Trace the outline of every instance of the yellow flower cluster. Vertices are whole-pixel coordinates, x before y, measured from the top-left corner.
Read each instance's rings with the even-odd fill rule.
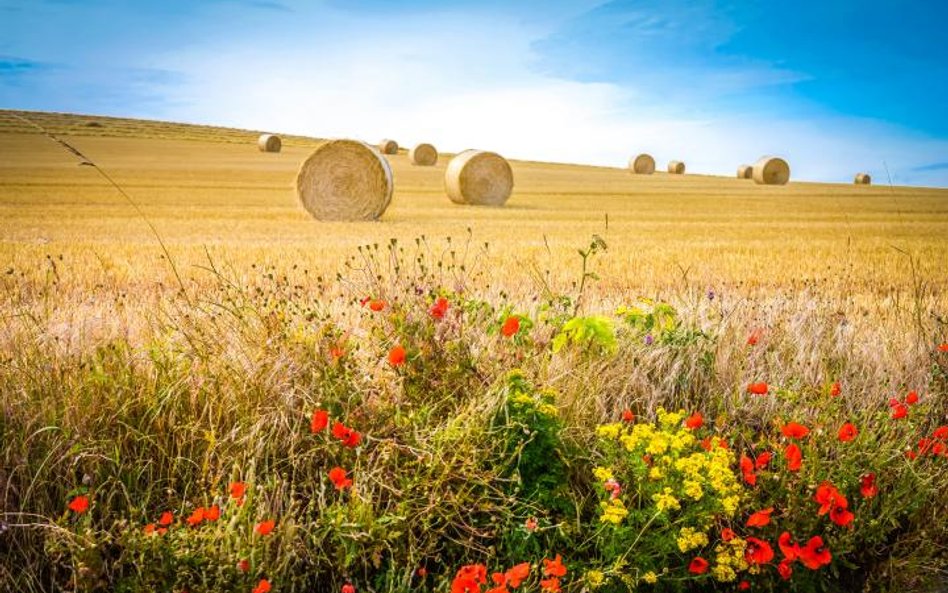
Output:
[[[509,396],[509,401],[512,405],[535,409],[537,413],[550,417],[558,417],[558,410],[554,404],[556,393],[549,389],[544,389],[539,392],[539,402],[531,394],[521,391],[517,391]]]
[[[738,573],[748,569],[748,565],[745,559],[745,554],[746,542],[742,538],[734,537],[730,541],[721,543],[716,546],[714,550],[715,554],[715,563],[711,570],[712,577],[721,582],[731,582],[737,579]]]
[[[673,490],[669,487],[665,487],[662,493],[657,493],[652,495],[652,499],[656,504],[657,511],[663,512],[667,510],[678,510],[681,508],[680,501],[672,494]]]
[[[647,571],[642,577],[643,581],[649,584],[655,584],[658,580],[658,575],[653,571]]]
[[[600,521],[606,523],[611,523],[615,525],[620,524],[625,517],[629,514],[623,502],[618,498],[611,498],[607,501],[600,502],[603,513],[600,517]]]
[[[597,589],[603,585],[605,581],[605,576],[603,572],[596,570],[590,570],[585,573],[585,579],[587,583],[591,589]]]
[[[597,467],[593,470],[593,474],[600,482],[605,482],[611,479],[614,479],[614,475],[610,469],[603,467]]]
[[[683,527],[680,532],[677,540],[678,548],[682,553],[707,545],[709,542],[707,534],[689,527]]]

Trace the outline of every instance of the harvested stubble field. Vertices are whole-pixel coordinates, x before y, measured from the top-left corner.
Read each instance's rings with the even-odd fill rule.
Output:
[[[515,189],[505,208],[458,207],[443,195],[444,154],[435,167],[412,167],[404,150],[389,158],[396,178],[394,201],[379,223],[318,223],[296,202],[293,183],[298,166],[319,140],[284,135],[282,153],[259,153],[256,132],[87,116],[25,114],[93,159],[136,202],[134,207],[96,171],[7,112],[0,115],[0,591],[347,591],[481,591],[483,570],[498,571],[497,591],[736,590],[936,590],[946,571],[948,459],[945,455],[948,369],[948,190],[800,183],[766,188],[751,181],[691,174],[636,176],[623,169],[513,161]]]

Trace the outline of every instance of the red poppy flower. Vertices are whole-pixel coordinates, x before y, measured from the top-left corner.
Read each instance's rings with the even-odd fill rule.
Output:
[[[538,522],[535,518],[531,517],[525,521],[524,526],[526,530],[532,532],[536,530],[538,526]]]
[[[270,582],[266,579],[261,579],[258,584],[253,590],[253,593],[269,593],[271,590],[271,586]]]
[[[449,304],[448,300],[444,297],[439,297],[435,302],[433,306],[429,310],[429,314],[434,318],[439,320],[444,318],[449,308]]]
[[[255,529],[256,533],[262,536],[266,536],[270,534],[273,530],[275,526],[275,520],[266,520],[256,524]]]
[[[839,430],[838,435],[839,440],[843,442],[848,442],[853,440],[858,434],[858,429],[851,423],[846,422]]]
[[[834,506],[829,513],[831,519],[836,525],[843,526],[850,525],[854,520],[855,515],[843,506]]]
[[[746,527],[760,527],[768,525],[770,522],[770,516],[775,509],[771,507],[753,513],[748,519],[746,523]]]
[[[689,572],[696,574],[704,574],[709,569],[709,564],[706,560],[699,556],[694,558],[689,565]]]
[[[806,437],[810,431],[806,426],[795,422],[789,422],[782,427],[781,430],[782,434],[788,438],[795,439],[801,439]]]
[[[405,362],[406,358],[406,351],[404,347],[400,345],[397,345],[391,349],[388,355],[388,360],[389,364],[396,367],[401,365]]]
[[[825,481],[817,487],[814,499],[820,506],[818,513],[820,516],[826,514],[837,507],[848,508],[848,501],[831,482]]]
[[[699,412],[695,412],[695,413],[688,417],[684,422],[685,427],[689,429],[695,429],[700,428],[703,424],[703,417]]]
[[[549,578],[540,581],[541,591],[548,593],[559,593],[560,589],[560,582],[558,578]]]
[[[375,312],[379,312],[385,309],[387,303],[383,300],[378,299],[374,299],[370,301],[369,300],[368,305],[369,309]]]
[[[744,580],[743,580],[738,584],[737,589],[743,591],[751,589],[751,585],[748,581]]]
[[[725,527],[721,531],[720,537],[724,542],[728,542],[732,540],[736,535],[734,531],[730,528]]]
[[[768,395],[769,389],[767,382],[756,382],[748,385],[747,390],[749,393],[757,395]]]
[[[350,448],[356,447],[361,442],[361,434],[353,429],[348,427],[337,421],[333,424],[332,431],[332,436],[340,440],[341,440],[343,445]]]
[[[192,513],[186,520],[187,524],[192,527],[196,526],[203,522],[205,518],[206,509],[203,507],[197,507]]]
[[[345,349],[341,346],[335,345],[330,348],[329,352],[331,360],[335,362],[342,358],[345,354]]]
[[[754,330],[748,337],[747,341],[747,345],[752,346],[756,346],[760,338],[760,334],[759,330]]]
[[[800,547],[789,532],[784,531],[778,538],[778,546],[787,562],[792,562],[798,558],[800,553]]]
[[[506,337],[511,337],[517,334],[520,329],[520,319],[514,315],[506,318],[501,328],[501,334]]]
[[[530,565],[528,562],[524,562],[511,567],[505,574],[507,584],[512,588],[516,588],[520,586],[521,582],[528,578],[530,573]]]
[[[347,583],[343,585],[341,589],[341,593],[356,593],[356,589],[351,583]]]
[[[905,452],[905,457],[910,460],[915,460],[918,456],[916,452],[912,450],[909,450]]]
[[[908,414],[908,407],[904,404],[895,399],[892,399],[888,402],[891,409],[891,419],[900,419],[905,418]]]
[[[235,499],[240,498],[244,496],[246,491],[246,484],[242,482],[234,482],[229,485],[229,490],[231,498]]]
[[[567,571],[566,567],[562,563],[560,554],[557,554],[554,560],[544,559],[543,561],[544,567],[543,571],[546,576],[558,577],[562,577],[566,575]]]
[[[932,436],[937,439],[944,440],[948,440],[948,425],[940,426],[933,431]]]
[[[919,397],[916,391],[911,391],[906,395],[905,403],[909,405],[914,405],[919,402]]]
[[[790,561],[784,560],[778,564],[777,569],[778,573],[783,580],[789,580],[792,576],[793,570]]]
[[[250,568],[250,562],[246,559],[242,559],[237,562],[237,569],[244,573],[248,572]]]
[[[156,526],[154,523],[150,523],[145,526],[143,530],[146,535],[150,535],[154,533],[156,530]]]
[[[169,511],[163,512],[158,521],[158,526],[166,527],[170,525],[173,521],[173,513]]]
[[[353,483],[352,479],[347,478],[347,471],[337,466],[331,469],[328,473],[328,476],[330,480],[334,485],[337,490],[342,490],[346,488],[351,487]]]
[[[765,451],[757,456],[755,460],[755,466],[757,470],[765,469],[768,465],[772,458],[772,454]]]
[[[209,522],[213,522],[218,520],[220,516],[220,507],[217,505],[213,505],[204,511],[204,519]]]
[[[759,565],[768,563],[773,559],[774,555],[773,549],[768,542],[754,537],[746,537],[745,560],[749,564],[754,564]]]
[[[832,384],[830,388],[830,392],[829,392],[832,397],[838,397],[841,393],[841,383],[837,381]]]
[[[740,461],[740,466],[744,481],[751,486],[756,485],[757,477],[754,471],[754,461],[746,455],[742,454]]]
[[[802,564],[812,570],[817,570],[823,566],[829,564],[832,559],[830,551],[824,547],[824,542],[820,536],[814,536],[808,542],[800,551],[799,558]]]
[[[798,472],[802,464],[802,453],[799,447],[794,443],[789,443],[785,449],[784,453],[787,463],[787,471]]]
[[[90,502],[88,496],[84,495],[78,495],[71,500],[68,504],[68,509],[78,514],[83,514],[88,510]]]
[[[452,582],[451,593],[480,593],[481,590],[480,585],[486,583],[486,566],[477,564],[479,565],[467,565],[460,568]]]
[[[624,409],[621,415],[622,420],[627,423],[631,423],[634,421],[635,417],[634,413],[629,409]]]
[[[948,343],[943,343],[938,346],[938,351],[944,353],[948,353]]]
[[[322,409],[317,409],[312,414],[310,427],[311,433],[316,434],[322,431],[328,426],[329,420],[329,415],[327,411]]]

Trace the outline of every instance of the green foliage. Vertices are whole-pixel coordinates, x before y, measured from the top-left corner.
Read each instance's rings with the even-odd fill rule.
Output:
[[[617,347],[614,325],[611,319],[603,316],[586,316],[584,317],[575,317],[565,323],[554,337],[552,343],[552,353],[558,353],[565,347],[570,346],[589,351],[613,354]]]

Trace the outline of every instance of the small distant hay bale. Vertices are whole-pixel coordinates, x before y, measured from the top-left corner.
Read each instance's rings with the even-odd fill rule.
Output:
[[[282,141],[279,136],[272,134],[262,134],[258,139],[258,147],[261,152],[265,152],[280,153],[282,146]]]
[[[378,147],[379,151],[383,154],[388,155],[393,155],[397,154],[399,147],[398,143],[396,141],[389,139],[384,139],[378,143]]]
[[[410,161],[413,165],[422,166],[432,166],[436,164],[438,160],[438,153],[435,147],[431,144],[426,143],[422,143],[413,147],[409,152]]]
[[[854,179],[854,183],[858,185],[871,185],[871,176],[867,173],[857,173]]]
[[[393,178],[391,169],[386,159],[374,148],[362,142],[351,140],[333,140],[322,144],[302,163],[297,176],[297,194],[304,208],[316,219],[326,221],[345,221],[376,220],[384,213],[391,201],[393,190]]]
[[[102,128],[103,126],[100,122],[96,121],[89,121],[85,123],[85,127]]]
[[[506,159],[495,153],[477,150],[466,150],[455,156],[449,163],[445,172],[445,189],[448,196],[452,201],[458,204],[501,206],[507,201],[512,191],[514,182],[512,169]]]
[[[790,167],[786,161],[778,157],[765,156],[758,160],[753,167],[753,178],[755,182],[760,185],[784,185],[789,181],[790,175]]]
[[[670,161],[668,165],[668,173],[681,175],[685,173],[685,163],[678,161]]]
[[[753,179],[753,166],[744,164],[746,165],[740,165],[737,170],[737,179]]]
[[[629,160],[629,169],[636,174],[645,174],[649,175],[655,172],[655,159],[650,155],[642,153]]]

